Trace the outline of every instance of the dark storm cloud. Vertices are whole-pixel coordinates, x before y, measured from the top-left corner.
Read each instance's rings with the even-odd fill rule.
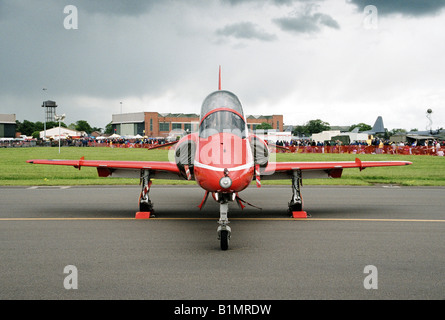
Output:
[[[100,14],[126,16],[135,16],[143,14],[150,10],[154,5],[163,3],[161,1],[151,0],[146,0],[142,1],[138,0],[128,0],[124,1],[120,0],[74,0],[63,3],[53,0],[48,0],[44,2],[32,2],[32,3],[21,0],[14,1],[0,1],[0,19],[4,18],[8,16],[15,15],[26,10],[33,10],[36,12],[44,10],[47,8],[55,8],[64,7],[67,5],[74,5],[81,12],[85,12],[93,14],[99,13]]]
[[[293,17],[288,17],[278,18],[273,20],[282,30],[297,33],[315,33],[320,31],[322,26],[329,27],[335,29],[340,29],[340,26],[337,21],[330,16],[326,14],[320,13],[308,14],[310,13],[306,13]]]
[[[228,36],[232,36],[239,39],[255,39],[263,41],[272,41],[276,39],[275,35],[267,33],[254,24],[249,22],[244,22],[228,25],[223,28],[216,31],[216,35]]]
[[[423,0],[356,0],[349,0],[347,1],[357,6],[357,11],[362,11],[368,5],[373,5],[377,7],[379,15],[402,14],[408,16],[419,16],[432,15],[440,13],[445,6],[445,0],[433,0],[429,1]]]
[[[255,0],[220,0],[224,3],[228,3],[232,5],[236,5],[246,3],[257,2],[255,3],[261,2],[265,2],[272,3],[278,5],[288,5],[298,3],[302,3],[318,1],[325,1],[323,0],[261,0],[263,1]]]
[[[131,16],[135,16],[140,15],[145,13],[154,5],[160,1],[144,0],[145,1],[136,0],[128,0],[124,1],[120,0],[73,0],[70,4],[74,5],[81,11],[85,11],[89,13],[97,13],[110,15]]]
[[[10,14],[14,7],[12,3],[8,2],[0,2],[0,21],[5,18],[6,18],[8,14]]]
[[[55,92],[59,95],[66,94],[78,94],[110,97],[141,92],[147,87],[156,90],[156,83],[147,84],[157,69],[147,61],[158,59],[161,54],[153,49],[155,43],[159,43],[155,33],[145,30],[147,24],[154,25],[153,19],[142,25],[140,29],[134,29],[126,23],[131,18],[151,11],[154,7],[150,1],[124,1],[74,0],[69,2],[78,8],[78,30],[67,30],[64,26],[65,13],[64,8],[67,4],[56,0],[36,1],[15,0],[6,2],[0,1],[0,48],[8,48],[2,52],[2,63],[0,63],[0,77],[5,79],[0,87],[0,94],[15,95],[24,92],[38,92],[44,86],[49,88],[48,93]],[[163,30],[160,26],[157,33],[162,37]],[[96,14],[104,15],[98,18]]]

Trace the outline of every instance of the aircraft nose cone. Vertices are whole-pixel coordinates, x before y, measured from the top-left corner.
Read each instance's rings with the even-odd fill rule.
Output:
[[[227,189],[231,187],[232,183],[232,181],[230,177],[226,176],[225,176],[220,179],[219,183],[222,188]]]

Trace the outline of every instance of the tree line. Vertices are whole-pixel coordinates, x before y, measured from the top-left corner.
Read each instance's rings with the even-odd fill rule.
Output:
[[[293,129],[293,135],[298,136],[302,135],[307,136],[325,131],[332,129],[329,123],[316,118],[315,120],[311,120],[306,123],[302,125],[295,126]],[[351,131],[358,127],[359,131],[365,131],[373,129],[370,125],[363,123],[355,124],[349,126],[348,131]]]
[[[317,133],[330,130],[331,128],[330,124],[320,119],[314,119],[316,120],[311,120],[302,125],[298,125],[293,127],[292,134],[295,136],[310,136]],[[363,123],[358,124],[354,124],[349,127],[348,131],[351,131],[357,127],[359,128],[359,131],[365,131],[373,129],[370,125]],[[256,126],[256,129],[260,129],[267,130],[272,129],[272,126],[268,123],[264,122]]]
[[[319,119],[315,120],[311,120],[303,125],[299,125],[294,127],[292,133],[295,136],[310,136],[313,134],[319,133],[325,131],[331,130],[330,124]],[[407,133],[407,130],[400,128],[396,128],[389,130],[385,128],[385,132],[378,135],[388,140],[391,136],[402,133]],[[372,130],[372,126],[368,124],[362,123],[354,124],[348,127],[348,131],[350,132],[358,127],[359,131],[360,132]],[[418,129],[411,129],[411,131],[418,131]]]
[[[31,136],[34,138],[39,138],[40,132],[44,130],[44,123],[40,121],[33,122],[28,120],[24,120],[23,122],[16,120],[16,132],[20,132],[22,135]],[[63,122],[61,122],[61,126],[72,130],[79,131],[85,131],[88,135],[95,131],[103,133],[103,128],[93,127],[85,120],[80,120],[75,123],[71,123],[70,125],[67,125]],[[55,121],[46,122],[46,130],[59,126],[59,123]],[[108,124],[106,129],[111,131],[111,127],[110,129]]]

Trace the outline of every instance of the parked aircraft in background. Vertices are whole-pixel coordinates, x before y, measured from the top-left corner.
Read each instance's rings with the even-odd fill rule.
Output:
[[[383,120],[381,116],[378,116],[371,130],[363,131],[360,132],[361,133],[365,133],[369,135],[374,135],[380,133],[385,133],[385,129],[383,124]],[[351,132],[359,132],[358,130],[358,127],[357,127]]]

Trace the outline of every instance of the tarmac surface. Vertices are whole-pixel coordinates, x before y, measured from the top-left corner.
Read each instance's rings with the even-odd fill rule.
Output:
[[[156,210],[156,217],[148,220],[134,220],[140,190],[138,186],[44,187],[0,187],[0,299],[68,299],[221,300],[370,299],[445,299],[445,187],[400,187],[394,186],[360,187],[303,186],[305,209],[311,216],[306,219],[290,219],[286,208],[291,196],[291,186],[252,186],[240,194],[241,198],[261,208],[247,207],[241,211],[234,202],[229,207],[232,235],[228,251],[221,251],[217,237],[218,204],[210,197],[202,211],[197,208],[204,194],[201,188],[189,186],[165,186],[153,185],[150,194]],[[78,284],[77,289],[65,289],[68,279]],[[63,269],[67,266],[75,266],[77,278],[72,278],[75,274]]]

